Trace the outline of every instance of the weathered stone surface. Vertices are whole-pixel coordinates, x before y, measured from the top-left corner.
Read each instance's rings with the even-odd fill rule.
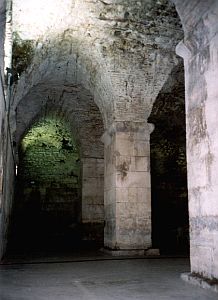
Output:
[[[82,178],[82,223],[104,223],[104,160],[99,158],[100,159],[90,158],[84,158],[82,162],[83,169]]]
[[[16,190],[13,208],[13,222],[11,228],[13,235],[11,243],[16,235],[16,240],[25,240],[30,231],[33,236],[29,235],[28,242],[30,244],[37,239],[35,229],[38,228],[42,236],[57,236],[61,238],[71,234],[73,239],[72,227],[79,229],[81,221],[81,193],[80,189],[81,183],[81,164],[79,158],[79,150],[69,130],[69,127],[61,120],[46,117],[33,126],[25,136],[19,148],[19,163],[17,171],[16,184]]]
[[[7,108],[9,104],[9,100],[7,86],[6,88],[7,77],[5,78],[6,71],[6,67],[10,67],[11,53],[10,43],[11,13],[10,9],[11,5],[11,1],[1,1],[0,4],[0,71],[0,141],[0,260],[5,252],[7,244],[8,230],[8,226],[9,226],[12,202],[14,190],[14,157],[12,152],[13,148],[9,136],[9,131],[7,113]]]
[[[105,214],[105,246],[114,249],[145,249],[151,245],[150,194],[149,138],[151,129],[146,124],[155,100],[178,61],[174,51],[175,46],[183,36],[179,19],[173,3],[165,0],[155,1],[107,0],[103,1],[91,0],[39,1],[22,1],[14,0],[14,29],[24,40],[32,40],[34,51],[31,63],[15,85],[11,102],[10,123],[14,140],[18,145],[25,133],[39,117],[50,112],[67,120],[81,148],[81,159],[94,160],[103,159],[103,146],[99,140],[105,130],[103,138],[105,146],[104,206]],[[177,47],[177,51],[184,56],[185,62],[188,176],[191,235],[191,271],[210,278],[218,278],[217,255],[217,185],[217,143],[218,137],[216,113],[218,92],[216,80],[218,76],[217,37],[218,4],[216,0],[201,1],[173,0],[179,13],[185,34],[184,43]],[[84,164],[83,193],[84,197],[83,218],[90,221],[97,211],[96,223],[102,219],[102,189],[100,189],[103,179],[95,163]],[[12,191],[13,181],[13,158],[11,150],[12,145],[6,134],[6,141],[0,151],[4,153],[5,171],[4,186],[7,193]],[[11,203],[12,194],[3,196],[5,200],[2,211],[6,225]],[[3,47],[0,47],[0,65],[3,66]],[[89,186],[99,187],[98,194]],[[5,121],[5,132],[8,127]],[[0,121],[2,125],[3,114]]]
[[[104,116],[105,123],[111,122],[112,114],[116,115],[119,120],[127,119],[132,120],[138,115],[138,120],[143,121],[145,116],[149,114],[152,103],[175,62],[174,52],[168,50],[175,46],[176,39],[181,37],[181,30],[176,17],[174,7],[166,1],[158,2],[156,6],[150,1],[139,1],[135,3],[125,1],[118,3],[114,2],[107,5],[100,1],[65,1],[65,7],[61,10],[64,17],[60,18],[59,14],[60,8],[57,3],[53,3],[52,8],[44,8],[45,12],[53,16],[53,24],[50,17],[48,23],[42,30],[46,36],[42,41],[40,31],[36,30],[40,19],[25,17],[30,12],[27,5],[15,1],[14,14],[15,21],[14,30],[19,32],[23,37],[37,41],[35,58],[26,84],[30,87],[44,77],[48,82],[52,80],[53,70],[56,70],[55,82],[66,80],[65,84],[74,80],[75,76],[77,83],[81,83],[94,94],[95,100]],[[160,25],[167,18],[166,26],[171,26],[168,31]],[[23,78],[19,88],[21,94],[22,86],[26,82]],[[154,83],[153,76],[159,74],[159,78]],[[163,7],[167,10],[162,14]],[[40,2],[37,7],[42,7]],[[25,87],[25,93],[29,88]]]
[[[119,122],[113,124],[110,130],[107,134],[111,136],[110,145],[107,141],[105,145],[105,218],[105,246],[111,249],[116,250],[146,249],[151,246],[151,213],[150,190],[150,169],[142,164],[141,170],[136,170],[135,163],[138,160],[145,162],[149,159],[149,140],[150,130],[148,124],[144,123],[123,123]],[[145,151],[138,152],[134,149],[140,149],[142,144],[146,144]],[[141,139],[134,139],[135,133],[141,133]],[[144,132],[144,140],[142,137]]]
[[[65,117],[69,122],[73,132],[81,149],[81,156],[84,162],[93,158],[99,159],[103,158],[102,146],[100,142],[100,137],[103,133],[103,125],[108,133],[105,143],[106,171],[105,178],[105,214],[111,217],[106,219],[106,231],[110,232],[109,243],[114,243],[114,221],[117,217],[114,213],[114,190],[123,188],[130,189],[139,189],[134,194],[129,192],[128,201],[142,203],[142,212],[146,208],[149,216],[137,219],[137,213],[141,212],[140,208],[135,204],[134,209],[135,223],[137,228],[141,227],[141,235],[138,234],[139,241],[134,243],[134,247],[144,247],[149,243],[143,241],[143,234],[150,225],[150,199],[148,195],[150,190],[149,135],[144,133],[144,128],[140,129],[137,122],[144,122],[150,113],[154,100],[177,61],[173,48],[182,36],[181,27],[177,18],[174,6],[170,3],[163,0],[155,4],[150,1],[139,1],[134,3],[130,1],[111,1],[107,3],[100,1],[65,1],[60,6],[58,2],[53,2],[52,6],[39,2],[32,17],[29,3],[14,0],[13,14],[15,19],[14,30],[25,40],[32,40],[35,45],[35,53],[31,65],[16,84],[13,102],[13,108],[16,112],[16,117],[10,121],[14,129],[14,137],[18,145],[25,132],[37,118],[48,110]],[[102,192],[100,186],[103,182],[103,178],[91,177],[85,163],[83,169],[83,207],[82,211],[84,222],[102,220]],[[42,25],[40,19],[35,17],[43,6],[43,15],[47,14],[47,18]],[[120,247],[130,247],[130,239],[125,246],[125,241],[120,241]],[[115,140],[112,133],[114,121],[116,121],[116,135]],[[117,234],[123,235],[120,230],[116,226]],[[132,209],[126,205],[126,212]],[[132,239],[137,239],[132,231]],[[161,25],[167,20],[165,27]],[[100,191],[95,193],[95,188]],[[92,170],[96,170],[93,164]]]
[[[216,100],[218,93],[217,85],[214,79],[218,77],[218,58],[217,53],[218,37],[217,39],[218,25],[217,21],[218,15],[218,5],[217,1],[192,1],[188,3],[187,1],[174,1],[177,5],[178,10],[182,20],[185,31],[185,35],[184,44],[180,44],[177,49],[179,54],[183,55],[185,66],[186,88],[186,109],[187,139],[188,184],[189,188],[189,207],[191,238],[190,240],[191,254],[191,271],[209,279],[218,278],[217,255],[217,251],[218,247],[217,238],[218,233],[217,228],[218,204],[217,199],[217,150],[218,131],[214,128],[217,128],[217,117],[214,112],[218,109]]]

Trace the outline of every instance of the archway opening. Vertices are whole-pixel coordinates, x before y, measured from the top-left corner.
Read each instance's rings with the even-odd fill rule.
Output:
[[[184,74],[182,60],[173,70],[158,96],[154,105],[149,121],[155,124],[155,129],[151,135],[151,180],[152,202],[152,235],[153,247],[160,249],[161,254],[183,254],[188,255],[189,251],[189,229],[187,179],[186,156],[186,136],[185,115]]]
[[[81,165],[79,149],[71,133],[70,129],[63,120],[53,117],[45,117],[33,125],[25,135],[20,143],[19,152],[19,164],[17,170],[17,181],[12,220],[12,225],[9,243],[9,250],[25,250],[29,251],[48,250],[73,250],[80,246],[81,238]]]

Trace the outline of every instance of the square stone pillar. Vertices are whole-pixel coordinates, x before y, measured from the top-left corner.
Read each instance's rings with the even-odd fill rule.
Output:
[[[185,42],[181,41],[177,47],[177,54],[184,58],[185,74],[186,102],[186,132],[188,184],[189,210],[190,236],[190,251],[191,277],[196,278],[196,274],[201,277],[200,284],[203,284],[202,278],[206,277],[206,285],[208,285],[208,279],[213,280],[218,280],[218,184],[218,120],[217,116],[218,108],[218,87],[217,83],[218,73],[218,25],[217,20],[214,16],[218,16],[218,3],[215,1],[208,14],[203,13],[202,21],[199,26],[194,27],[195,32]],[[199,14],[202,7],[199,6]],[[202,23],[207,27],[201,27]],[[190,45],[196,45],[191,49]]]
[[[104,238],[104,247],[112,250],[117,251],[118,255],[129,251],[136,252],[140,254],[144,254],[144,250],[151,247],[151,194],[150,171],[150,135],[153,125],[145,122],[115,122],[105,134],[101,137],[105,145],[105,173],[104,196],[105,221]]]

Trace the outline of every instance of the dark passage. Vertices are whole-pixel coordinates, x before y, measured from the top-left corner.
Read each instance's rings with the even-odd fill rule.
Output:
[[[181,62],[173,71],[156,100],[150,118],[149,122],[154,123],[155,129],[151,135],[151,180],[152,202],[152,235],[153,247],[160,249],[161,254],[188,254],[189,248],[189,234],[188,211],[187,179],[186,158],[186,138],[185,115],[185,95],[183,66]]]
[[[81,246],[81,197],[80,160],[78,148],[68,128],[63,121],[52,118],[45,118],[33,126],[25,136],[20,144],[19,155],[19,162],[16,186],[16,190],[9,239],[8,252],[24,252],[45,251],[74,250]]]

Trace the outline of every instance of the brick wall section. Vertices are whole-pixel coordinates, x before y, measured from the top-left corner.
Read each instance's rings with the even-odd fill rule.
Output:
[[[80,161],[78,151],[74,143],[62,122],[53,120],[50,126],[57,126],[53,128],[46,126],[44,130],[51,130],[51,136],[48,136],[48,142],[43,136],[43,122],[39,123],[35,128],[41,128],[41,138],[39,135],[35,141],[31,133],[34,133],[34,127],[25,137],[22,143],[23,147],[20,152],[20,161],[18,171],[18,187],[16,203],[17,214],[29,214],[28,218],[35,212],[30,209],[38,206],[39,212],[44,218],[44,222],[47,222],[47,226],[51,226],[50,221],[60,225],[59,232],[61,229],[61,224],[65,224],[65,230],[67,230],[67,226],[71,226],[74,224],[79,224],[81,219],[81,196]],[[26,145],[28,140],[31,145]],[[62,125],[63,130],[59,130]],[[58,134],[55,136],[55,131]]]

